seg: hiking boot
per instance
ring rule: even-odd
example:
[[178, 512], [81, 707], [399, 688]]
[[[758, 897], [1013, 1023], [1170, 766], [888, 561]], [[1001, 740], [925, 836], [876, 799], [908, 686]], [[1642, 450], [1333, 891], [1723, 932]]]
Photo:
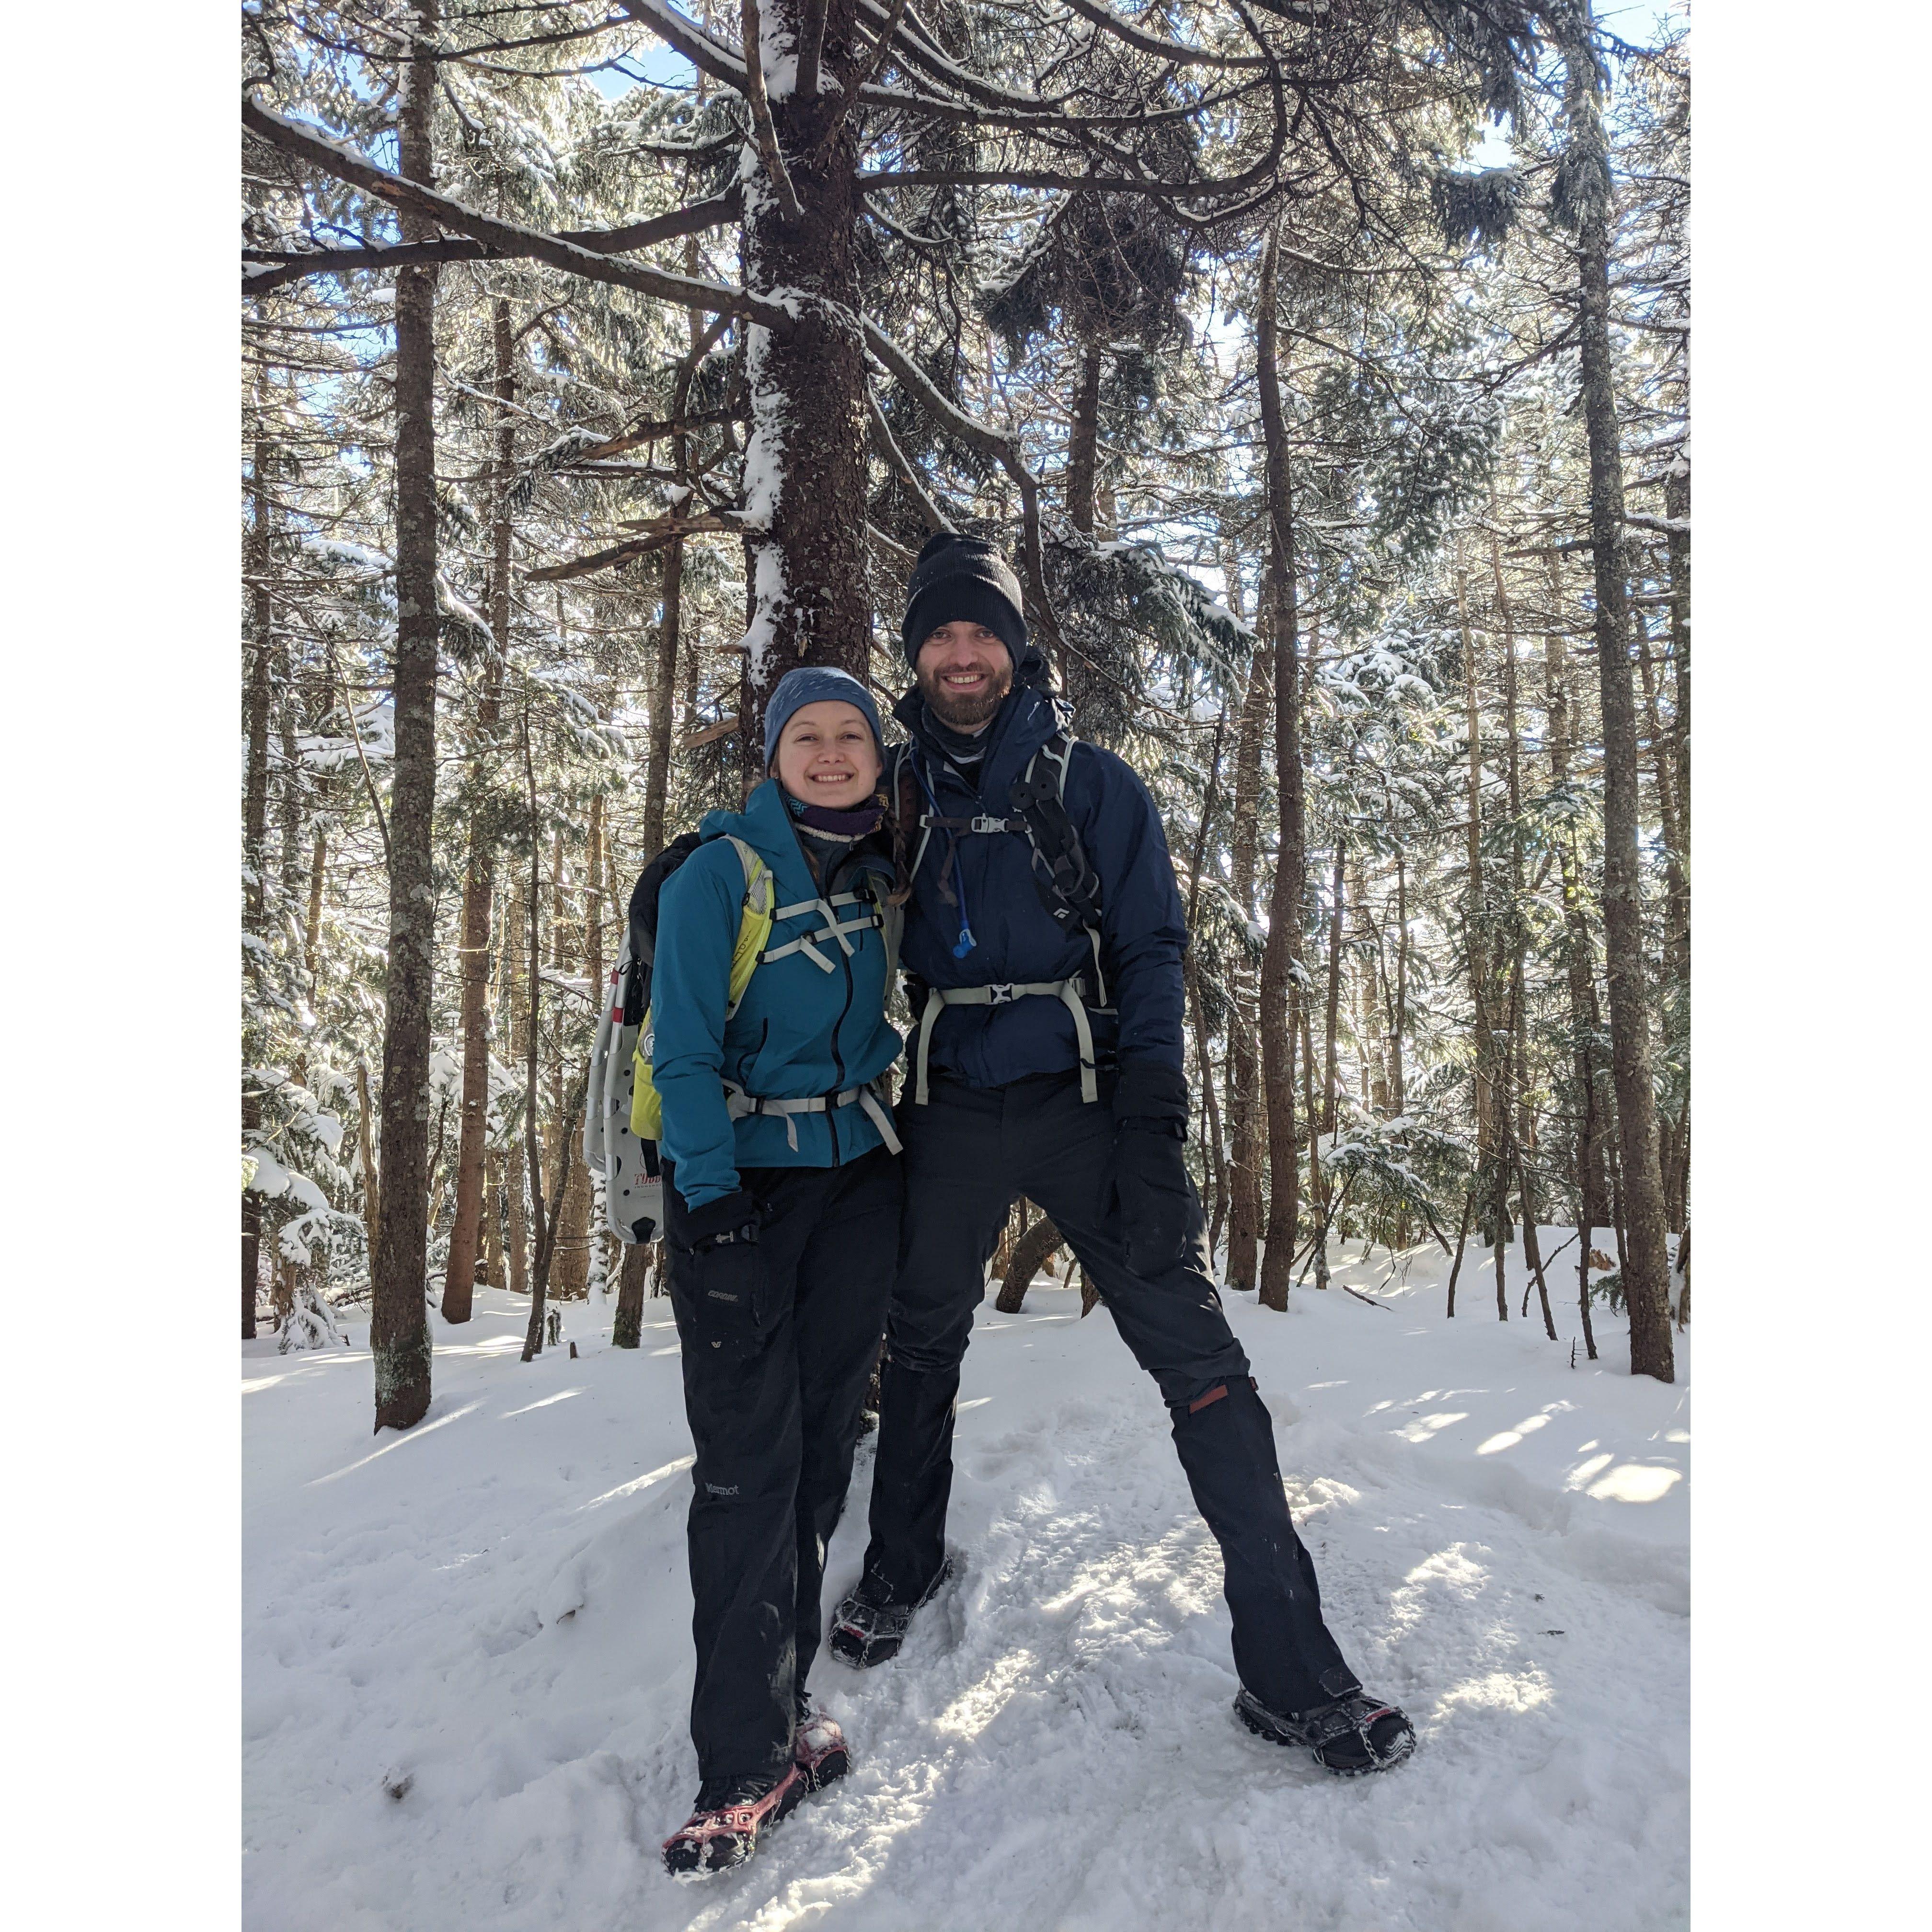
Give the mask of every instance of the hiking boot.
[[1400, 1709], [1358, 1691], [1297, 1714], [1272, 1712], [1244, 1688], [1235, 1700], [1234, 1712], [1249, 1730], [1273, 1742], [1309, 1748], [1318, 1764], [1340, 1776], [1351, 1777], [1394, 1767], [1412, 1754], [1417, 1742], [1412, 1726]]
[[750, 1778], [728, 1782], [721, 1788], [703, 1787], [692, 1816], [662, 1846], [666, 1870], [680, 1877], [705, 1877], [743, 1864], [754, 1854], [760, 1836], [793, 1810], [808, 1788], [803, 1769], [796, 1761], [778, 1778]]
[[795, 1735], [794, 1762], [808, 1792], [814, 1792], [847, 1774], [849, 1768], [849, 1754], [842, 1727], [834, 1720], [801, 1698], [798, 1724]]
[[896, 1603], [868, 1576], [862, 1576], [860, 1583], [839, 1604], [835, 1611], [829, 1641], [831, 1654], [855, 1668], [868, 1668], [896, 1657], [902, 1646], [914, 1612], [930, 1601], [952, 1574], [953, 1564], [949, 1557], [922, 1594], [910, 1604]]

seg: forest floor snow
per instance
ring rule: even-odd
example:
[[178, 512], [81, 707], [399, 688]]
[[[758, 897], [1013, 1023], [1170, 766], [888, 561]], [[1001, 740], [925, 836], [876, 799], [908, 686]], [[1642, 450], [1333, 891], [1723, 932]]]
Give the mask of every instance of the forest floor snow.
[[[820, 1656], [811, 1687], [850, 1737], [852, 1775], [800, 1808], [743, 1870], [696, 1884], [667, 1877], [658, 1846], [687, 1814], [697, 1779], [686, 1725], [692, 1664], [682, 1533], [691, 1458], [669, 1304], [648, 1300], [642, 1349], [616, 1351], [593, 1308], [566, 1307], [563, 1347], [519, 1363], [527, 1304], [487, 1288], [463, 1328], [434, 1318], [435, 1401], [422, 1424], [374, 1438], [365, 1324], [334, 1352], [277, 1355], [272, 1338], [244, 1345], [244, 1920], [253, 1932], [828, 1928], [837, 1932], [1115, 1932], [1193, 1921], [1346, 1932], [1650, 1932], [1688, 1916], [1688, 1337], [1678, 1336], [1676, 1385], [1629, 1376], [1624, 1324], [1600, 1312], [1595, 1364], [1576, 1346], [1573, 1248], [1552, 1343], [1535, 1315], [1498, 1323], [1489, 1258], [1469, 1251], [1454, 1322], [1444, 1319], [1441, 1251], [1414, 1252], [1406, 1281], [1352, 1244], [1330, 1292], [1298, 1288], [1286, 1316], [1226, 1297], [1274, 1418], [1292, 1506], [1318, 1564], [1328, 1621], [1369, 1689], [1405, 1706], [1421, 1740], [1414, 1759], [1390, 1775], [1343, 1782], [1239, 1726], [1216, 1550], [1192, 1507], [1156, 1395], [1100, 1311], [1081, 1322], [1077, 1292], [1040, 1280], [1016, 1317], [982, 1305], [964, 1376], [949, 1537], [964, 1561], [894, 1664], [862, 1675]], [[872, 1465], [868, 1441], [827, 1568], [828, 1610], [858, 1574]]]

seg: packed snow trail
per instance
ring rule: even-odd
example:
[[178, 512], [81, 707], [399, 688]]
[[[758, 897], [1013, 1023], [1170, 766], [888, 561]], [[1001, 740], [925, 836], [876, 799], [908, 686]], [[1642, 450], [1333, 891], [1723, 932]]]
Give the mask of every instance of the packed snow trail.
[[[1192, 1507], [1156, 1395], [1100, 1312], [1042, 1280], [1015, 1318], [982, 1307], [964, 1375], [950, 1535], [962, 1563], [894, 1663], [858, 1674], [820, 1654], [811, 1685], [852, 1740], [852, 1775], [796, 1810], [743, 1870], [694, 1886], [665, 1876], [657, 1847], [687, 1813], [697, 1779], [685, 1726], [692, 1666], [682, 1538], [690, 1457], [668, 1304], [647, 1301], [643, 1349], [616, 1352], [582, 1304], [565, 1309], [566, 1349], [518, 1361], [527, 1304], [484, 1288], [470, 1324], [435, 1327], [435, 1403], [416, 1430], [373, 1438], [365, 1326], [335, 1352], [277, 1356], [272, 1339], [244, 1345], [244, 1899], [250, 1932], [830, 1928], [842, 1932], [1113, 1932], [1200, 1918], [1336, 1932], [1647, 1932], [1688, 1918], [1688, 1337], [1674, 1388], [1629, 1377], [1623, 1324], [1599, 1315], [1600, 1364], [1570, 1365], [1574, 1301], [1551, 1343], [1536, 1318], [1497, 1322], [1488, 1257], [1469, 1252], [1454, 1322], [1444, 1320], [1439, 1250], [1383, 1288], [1387, 1254], [1339, 1267], [1331, 1292], [1297, 1289], [1286, 1316], [1226, 1298], [1276, 1422], [1292, 1505], [1318, 1566], [1328, 1618], [1369, 1689], [1405, 1706], [1421, 1739], [1415, 1759], [1390, 1774], [1344, 1782], [1239, 1726], [1216, 1550]], [[827, 1607], [855, 1580], [862, 1555], [871, 1449], [866, 1444], [826, 1572]]]

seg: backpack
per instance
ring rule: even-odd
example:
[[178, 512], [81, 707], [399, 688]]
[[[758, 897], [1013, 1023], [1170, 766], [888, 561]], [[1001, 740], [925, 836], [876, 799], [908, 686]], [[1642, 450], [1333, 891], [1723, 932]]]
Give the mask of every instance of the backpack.
[[[970, 987], [925, 987], [922, 1010], [916, 986], [912, 1001], [918, 1017], [914, 1046], [914, 1101], [927, 1104], [928, 1054], [933, 1027], [945, 1005], [999, 1005], [1016, 998], [1043, 996], [1060, 999], [1071, 1014], [1079, 1052], [1082, 1101], [1098, 1101], [1097, 1071], [1089, 1014], [1110, 1013], [1101, 929], [1100, 884], [1065, 804], [1064, 793], [1074, 738], [1062, 726], [1034, 753], [1008, 790], [1014, 817], [980, 812], [963, 818], [940, 814], [936, 796], [910, 745], [902, 748], [893, 772], [902, 824], [922, 835], [908, 874], [915, 874], [934, 830], [944, 831], [952, 841], [961, 835], [1024, 833], [1030, 844], [1031, 875], [1041, 902], [1063, 932], [1082, 932], [1093, 952], [1093, 973], [1056, 981]], [[960, 938], [953, 956], [963, 958], [974, 946], [967, 910], [941, 872], [938, 887], [942, 900], [960, 911]], [[919, 810], [921, 791], [930, 810]]]
[[[593, 1045], [587, 1090], [584, 1144], [586, 1166], [605, 1174], [606, 1222], [622, 1243], [634, 1245], [652, 1240], [664, 1221], [658, 1143], [662, 1133], [662, 1102], [652, 1080], [652, 1030], [650, 1006], [659, 895], [664, 882], [705, 841], [694, 832], [682, 835], [651, 861], [638, 878], [628, 904], [626, 933]], [[817, 944], [871, 926], [881, 930], [887, 956], [887, 985], [896, 977], [904, 909], [871, 892], [850, 890], [783, 907], [776, 906], [776, 878], [752, 847], [734, 835], [726, 834], [742, 865], [746, 885], [728, 981], [728, 1019], [737, 1010], [756, 969], [766, 962], [802, 952], [830, 972], [832, 962], [820, 952]], [[890, 1120], [871, 1090], [855, 1088], [838, 1094], [800, 1100], [768, 1100], [746, 1094], [726, 1082], [728, 1100], [734, 1118], [754, 1112], [786, 1116], [856, 1103], [865, 1111], [893, 1153], [900, 1147]], [[824, 927], [774, 947], [769, 944], [776, 920], [815, 910], [823, 915]]]
[[895, 794], [901, 826], [922, 834], [908, 872], [916, 874], [933, 830], [968, 833], [1024, 832], [1030, 842], [1034, 880], [1042, 904], [1064, 932], [1077, 928], [1088, 934], [1099, 964], [1101, 886], [1064, 800], [1074, 736], [1059, 728], [1034, 755], [1008, 793], [1015, 816], [1000, 818], [984, 813], [958, 819], [940, 816], [929, 790], [924, 794], [931, 809], [921, 808], [924, 784], [910, 744], [896, 748]]
[[[664, 1220], [658, 1142], [662, 1132], [662, 1105], [652, 1078], [650, 998], [659, 895], [664, 882], [703, 842], [695, 832], [683, 834], [656, 856], [639, 877], [629, 900], [626, 938], [614, 970], [592, 1054], [584, 1130], [586, 1164], [604, 1174], [606, 1222], [622, 1242], [634, 1245], [652, 1240]], [[746, 887], [730, 973], [728, 1014], [736, 1012], [771, 934], [776, 894], [774, 875], [754, 850], [736, 836], [728, 835], [743, 866]]]

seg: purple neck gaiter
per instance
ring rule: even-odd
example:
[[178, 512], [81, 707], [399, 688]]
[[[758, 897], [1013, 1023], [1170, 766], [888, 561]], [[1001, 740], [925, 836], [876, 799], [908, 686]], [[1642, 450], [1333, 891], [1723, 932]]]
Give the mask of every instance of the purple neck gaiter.
[[856, 840], [879, 830], [884, 820], [884, 807], [875, 801], [850, 810], [842, 810], [790, 800], [792, 816], [806, 828], [839, 838]]

